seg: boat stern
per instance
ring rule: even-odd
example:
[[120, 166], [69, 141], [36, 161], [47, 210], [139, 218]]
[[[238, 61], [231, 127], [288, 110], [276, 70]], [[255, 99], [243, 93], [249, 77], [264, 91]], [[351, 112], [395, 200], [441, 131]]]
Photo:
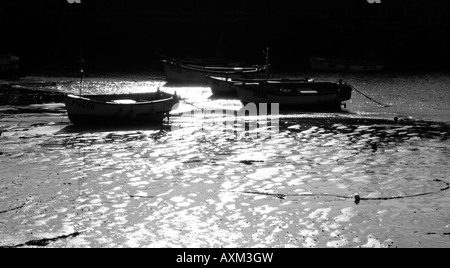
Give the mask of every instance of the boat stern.
[[338, 96], [338, 101], [342, 102], [341, 103], [351, 99], [352, 90], [353, 90], [352, 86], [346, 83], [339, 83]]

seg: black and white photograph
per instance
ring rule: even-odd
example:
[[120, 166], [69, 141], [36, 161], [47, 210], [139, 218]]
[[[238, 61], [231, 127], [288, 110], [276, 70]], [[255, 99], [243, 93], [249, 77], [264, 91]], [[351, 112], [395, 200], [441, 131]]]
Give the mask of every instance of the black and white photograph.
[[280, 253], [271, 249], [340, 248], [450, 248], [450, 0], [384, 0], [226, 1], [204, 0], [166, 1], [106, 0], [1, 0], [0, 10], [0, 248], [121, 248], [176, 249], [166, 261], [173, 264], [268, 263], [280, 261]]

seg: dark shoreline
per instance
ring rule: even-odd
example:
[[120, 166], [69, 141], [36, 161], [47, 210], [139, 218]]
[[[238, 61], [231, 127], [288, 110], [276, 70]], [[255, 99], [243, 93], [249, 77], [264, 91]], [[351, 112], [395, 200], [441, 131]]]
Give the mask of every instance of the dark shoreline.
[[34, 104], [55, 103], [59, 103], [63, 102], [63, 93], [55, 90], [38, 88], [38, 89], [29, 87], [6, 85], [0, 85], [0, 105], [27, 105]]

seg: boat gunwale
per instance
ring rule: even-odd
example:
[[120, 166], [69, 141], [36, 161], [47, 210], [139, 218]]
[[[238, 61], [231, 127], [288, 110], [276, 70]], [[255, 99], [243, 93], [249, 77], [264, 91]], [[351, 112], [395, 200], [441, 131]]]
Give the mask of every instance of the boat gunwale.
[[339, 94], [340, 90], [329, 91], [321, 91], [302, 93], [295, 90], [293, 90], [289, 92], [283, 92], [280, 90], [266, 90], [247, 88], [239, 86], [237, 86], [237, 93], [239, 94], [238, 90], [242, 90], [255, 93], [263, 93], [267, 95], [267, 96], [286, 97], [298, 97], [315, 96], [319, 96], [332, 95]]
[[[84, 95], [80, 96], [71, 94], [66, 94], [64, 97], [70, 100], [75, 99], [75, 100], [79, 100], [105, 105], [118, 105], [129, 106], [144, 105], [155, 104], [163, 102], [168, 102], [170, 101], [179, 102], [174, 96], [167, 98], [156, 100], [142, 102], [128, 103], [116, 103], [109, 101], [110, 102], [91, 99], [85, 96], [111, 96], [109, 95]], [[126, 95], [129, 96], [133, 94], [131, 94]], [[119, 94], [116, 95], [120, 96]]]
[[257, 65], [249, 67], [218, 67], [195, 65], [183, 64], [179, 64], [175, 62], [168, 60], [163, 60], [162, 59], [163, 63], [180, 68], [186, 69], [194, 71], [212, 73], [224, 75], [230, 74], [255, 73], [266, 71], [267, 67], [267, 65]]
[[315, 61], [321, 63], [327, 63], [344, 65], [355, 66], [363, 66], [367, 65], [374, 66], [384, 66], [384, 64], [382, 61], [374, 60], [360, 60], [358, 59], [354, 60], [342, 58], [332, 58], [322, 57], [310, 56], [310, 61]]
[[259, 85], [278, 85], [284, 83], [293, 83], [291, 84], [300, 83], [331, 83], [335, 84], [334, 82], [316, 81], [311, 81], [304, 79], [299, 79], [293, 78], [295, 79], [287, 78], [268, 78], [270, 79], [262, 78], [254, 78], [256, 79], [248, 78], [233, 78], [214, 76], [206, 75], [207, 78], [216, 81], [231, 84], [238, 85], [236, 84], [252, 85], [250, 84]]

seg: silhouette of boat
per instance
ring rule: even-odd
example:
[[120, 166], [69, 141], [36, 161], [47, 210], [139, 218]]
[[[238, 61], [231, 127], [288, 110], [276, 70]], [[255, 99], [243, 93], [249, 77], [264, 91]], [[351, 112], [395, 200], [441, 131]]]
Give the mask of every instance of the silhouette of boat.
[[164, 92], [158, 90], [157, 92], [136, 94], [121, 94], [99, 95], [78, 95], [64, 94], [64, 100], [70, 121], [74, 124], [81, 125], [104, 124], [146, 124], [161, 123], [179, 101], [178, 95]]
[[250, 83], [254, 82], [259, 83], [259, 82], [264, 83], [268, 83], [291, 82], [301, 82], [314, 81], [309, 78], [298, 79], [282, 78], [257, 78], [253, 79], [237, 78], [220, 77], [214, 76], [207, 76], [209, 86], [213, 94], [218, 95], [226, 95], [237, 94], [236, 89], [236, 85], [241, 85], [245, 83]]
[[164, 59], [163, 61], [165, 72], [167, 82], [175, 84], [198, 85], [208, 85], [207, 76], [215, 76], [233, 78], [262, 78], [266, 77], [268, 69], [268, 65], [257, 65], [245, 67], [236, 67], [214, 66], [210, 66], [190, 64]]
[[356, 60], [341, 58], [330, 58], [310, 56], [310, 63], [312, 70], [319, 71], [344, 72], [378, 72], [383, 71], [385, 65], [381, 62], [376, 60]]
[[202, 66], [225, 67], [237, 67], [244, 66], [244, 62], [236, 60], [230, 60], [225, 58], [209, 57], [183, 56], [185, 57], [170, 57], [162, 54], [162, 58], [165, 60], [186, 64]]
[[351, 100], [352, 87], [346, 83], [339, 81], [338, 83], [330, 82], [316, 82], [311, 80], [305, 81], [277, 81], [268, 80], [264, 81], [244, 82], [235, 85], [238, 97], [243, 104], [253, 103], [257, 104], [262, 103], [278, 103], [281, 108], [286, 108], [302, 110], [340, 110], [342, 105], [345, 105], [345, 101]]
[[0, 55], [0, 77], [8, 78], [15, 77], [20, 75], [20, 71], [19, 66], [20, 68], [19, 62], [20, 58], [12, 54], [7, 54], [5, 55]]

